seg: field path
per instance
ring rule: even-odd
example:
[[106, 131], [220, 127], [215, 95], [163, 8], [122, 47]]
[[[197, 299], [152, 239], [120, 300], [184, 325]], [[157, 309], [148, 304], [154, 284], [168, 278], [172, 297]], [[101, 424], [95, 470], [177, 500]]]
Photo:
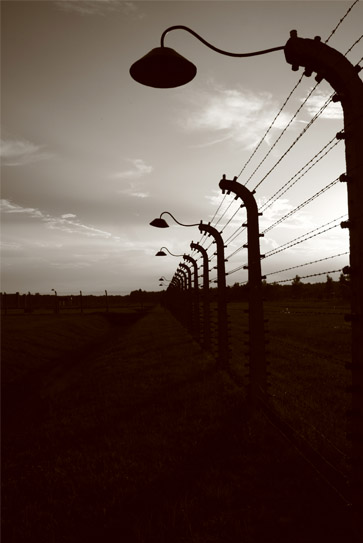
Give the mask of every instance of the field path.
[[331, 495], [296, 453], [268, 424], [260, 413], [251, 414], [246, 406], [243, 392], [223, 373], [216, 371], [214, 359], [202, 351], [177, 321], [164, 308], [156, 307], [128, 328], [113, 325], [93, 350], [86, 346], [70, 359], [68, 355], [56, 363], [37, 370], [35, 389], [22, 402], [23, 419], [18, 413], [3, 437], [3, 542], [72, 543], [83, 541], [92, 542], [225, 543], [350, 542], [348, 519], [338, 500]]

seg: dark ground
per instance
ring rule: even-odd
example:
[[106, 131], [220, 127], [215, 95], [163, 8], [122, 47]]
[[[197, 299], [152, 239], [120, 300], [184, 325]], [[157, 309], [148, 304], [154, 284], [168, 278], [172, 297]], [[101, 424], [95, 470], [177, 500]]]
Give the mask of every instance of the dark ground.
[[[3, 542], [98, 542], [283, 543], [349, 543], [353, 541], [349, 511], [288, 442], [271, 426], [260, 412], [251, 413], [246, 403], [244, 391], [236, 386], [225, 373], [215, 371], [214, 359], [204, 353], [170, 314], [159, 307], [127, 327], [119, 323], [105, 324], [102, 317], [83, 316], [82, 328], [89, 326], [92, 338], [72, 351], [72, 343], [66, 342], [67, 332], [56, 334], [57, 356], [45, 355], [41, 340], [42, 326], [33, 328], [31, 355], [19, 359], [19, 352], [10, 348], [17, 333], [4, 326], [11, 340], [3, 351], [3, 365], [9, 378], [4, 382], [2, 502], [3, 512]], [[9, 366], [22, 360], [26, 366], [10, 372]], [[39, 364], [38, 351], [43, 357]]]

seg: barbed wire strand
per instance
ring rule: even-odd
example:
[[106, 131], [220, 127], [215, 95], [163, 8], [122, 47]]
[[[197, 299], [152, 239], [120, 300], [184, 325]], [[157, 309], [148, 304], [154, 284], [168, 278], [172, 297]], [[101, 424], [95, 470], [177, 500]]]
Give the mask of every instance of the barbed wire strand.
[[348, 53], [351, 52], [352, 49], [362, 40], [363, 36], [362, 34], [351, 46], [346, 52], [345, 55], [346, 57]]
[[339, 27], [351, 11], [358, 2], [360, 0], [355, 0], [352, 5], [351, 5], [343, 16], [338, 22], [336, 26], [331, 32], [327, 39], [326, 38], [325, 43], [328, 43]]
[[292, 123], [313, 93], [319, 84], [321, 82], [317, 82], [304, 100], [300, 105], [296, 111], [278, 137], [263, 158], [259, 163], [255, 169], [244, 183], [246, 186], [262, 165], [271, 153], [275, 147]]
[[339, 177], [333, 181], [320, 190], [312, 196], [300, 204], [295, 208], [286, 214], [274, 223], [267, 228], [262, 232], [264, 234], [268, 232], [284, 221], [291, 217], [294, 214], [319, 197], [338, 183]]
[[[261, 212], [267, 209], [272, 206], [275, 201], [293, 187], [296, 183], [321, 160], [338, 144], [343, 140], [337, 140], [335, 135], [321, 150], [317, 153], [295, 174], [263, 204], [260, 208]], [[331, 145], [331, 147], [327, 149], [328, 146]], [[300, 177], [296, 177], [300, 174], [301, 173]], [[322, 155], [319, 157], [320, 153]]]
[[272, 275], [276, 274], [281, 273], [302, 267], [303, 267], [321, 262], [349, 254], [349, 250], [345, 252], [341, 253], [323, 258], [294, 266], [290, 267], [280, 270], [268, 273], [265, 273], [266, 277]]
[[279, 117], [287, 103], [295, 91], [296, 89], [300, 84], [304, 76], [304, 74], [302, 74], [300, 78], [288, 96], [285, 100], [280, 109], [272, 121], [270, 125], [264, 134], [253, 152], [237, 176], [237, 180], [239, 178], [258, 150], [273, 127], [278, 117]]
[[[340, 225], [336, 224], [332, 226], [328, 226], [332, 223], [346, 217], [346, 214], [343, 215], [328, 222], [292, 240], [268, 252], [264, 256], [264, 258], [267, 258], [292, 247], [305, 241], [322, 234]], [[245, 263], [226, 273], [226, 275], [230, 275], [235, 272], [242, 269], [247, 265], [247, 261]], [[319, 230], [327, 226], [329, 227], [319, 232]]]
[[225, 241], [226, 245], [228, 243], [230, 243], [245, 230], [246, 230], [246, 226], [241, 225], [241, 226], [237, 228], [237, 230], [228, 237]]
[[242, 205], [241, 207], [241, 204], [238, 204], [238, 207], [233, 214], [226, 224], [225, 224], [220, 233], [222, 234], [226, 228], [234, 218], [241, 209], [241, 208], [245, 207]]
[[304, 128], [300, 134], [297, 137], [274, 165], [265, 175], [254, 188], [255, 191], [266, 179], [271, 173], [280, 163], [283, 159], [291, 150], [295, 145], [313, 124], [323, 112], [332, 100], [334, 94], [332, 94], [321, 107], [319, 110]]
[[[312, 238], [340, 225], [338, 224], [331, 226], [330, 225], [334, 222], [346, 217], [346, 214], [343, 215], [324, 224], [314, 229], [307, 233], [303, 234], [292, 240], [276, 248], [269, 251], [265, 254], [265, 258], [269, 257], [295, 245]], [[330, 227], [320, 232], [316, 232], [319, 230], [326, 227], [326, 225]]]
[[[232, 200], [229, 204], [224, 212], [218, 220], [214, 225], [215, 228], [220, 221], [221, 221], [232, 205], [234, 201]], [[226, 192], [225, 197], [227, 194]]]
[[[337, 273], [343, 271], [340, 269], [336, 269], [338, 270], [333, 270], [322, 272], [320, 272], [312, 274], [299, 277], [299, 279], [303, 279], [320, 276], [322, 275], [326, 275], [334, 273]], [[290, 282], [294, 281], [295, 278], [288, 278], [290, 279], [286, 279], [274, 281], [275, 283]]]
[[217, 215], [219, 211], [223, 204], [226, 197], [226, 192], [223, 196], [223, 197], [219, 205], [210, 222], [212, 223]]

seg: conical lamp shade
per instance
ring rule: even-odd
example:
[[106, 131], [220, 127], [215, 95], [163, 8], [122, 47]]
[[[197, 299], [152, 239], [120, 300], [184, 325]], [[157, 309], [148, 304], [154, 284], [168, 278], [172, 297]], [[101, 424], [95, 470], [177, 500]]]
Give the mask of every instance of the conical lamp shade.
[[167, 256], [165, 252], [160, 250], [160, 251], [157, 252], [155, 256]]
[[161, 218], [157, 218], [150, 222], [150, 225], [159, 228], [167, 228], [168, 226], [167, 222], [163, 219]]
[[130, 73], [134, 80], [144, 85], [156, 88], [174, 88], [185, 84], [189, 82], [195, 77], [197, 70], [195, 65], [172, 49], [167, 47], [160, 47], [153, 49], [147, 54], [131, 66]]

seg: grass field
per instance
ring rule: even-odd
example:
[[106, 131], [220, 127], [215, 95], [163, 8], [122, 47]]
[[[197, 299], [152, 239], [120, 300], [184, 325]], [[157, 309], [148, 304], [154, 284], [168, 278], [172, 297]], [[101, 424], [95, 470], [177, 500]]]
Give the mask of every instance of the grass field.
[[[245, 401], [245, 393], [224, 373], [216, 371], [213, 357], [203, 352], [173, 317], [159, 306], [130, 324], [109, 320], [100, 314], [40, 317], [29, 315], [3, 318], [3, 449], [3, 541], [51, 543], [88, 541], [226, 543], [232, 542], [261, 543], [351, 541], [348, 513], [297, 454], [259, 413], [250, 413]], [[325, 351], [324, 332], [316, 345], [310, 337], [308, 346], [292, 324], [288, 335], [284, 312], [275, 305], [266, 309], [277, 318], [271, 319], [272, 350], [279, 348], [279, 356], [271, 357], [272, 371], [276, 376], [272, 391], [277, 397], [285, 388], [283, 376], [292, 364], [289, 352], [301, 351], [303, 347]], [[233, 326], [237, 326], [241, 308], [235, 307]], [[287, 414], [288, 408], [275, 404]], [[292, 340], [288, 347], [280, 342]], [[346, 352], [338, 353], [344, 361]], [[312, 320], [306, 314], [302, 321]]]
[[[344, 366], [351, 361], [351, 345], [350, 324], [345, 322], [344, 314], [349, 312], [348, 307], [330, 302], [319, 302], [289, 301], [284, 303], [270, 302], [265, 303], [267, 357], [269, 376], [269, 399], [276, 410], [287, 421], [324, 456], [344, 473], [348, 472], [349, 443], [346, 438], [347, 428], [347, 412], [350, 407], [350, 397], [346, 391], [349, 384], [350, 375]], [[229, 313], [231, 322], [232, 368], [247, 384], [248, 378], [246, 347], [243, 343], [247, 336], [243, 333], [248, 329], [247, 316], [244, 312], [247, 304], [229, 304]]]

